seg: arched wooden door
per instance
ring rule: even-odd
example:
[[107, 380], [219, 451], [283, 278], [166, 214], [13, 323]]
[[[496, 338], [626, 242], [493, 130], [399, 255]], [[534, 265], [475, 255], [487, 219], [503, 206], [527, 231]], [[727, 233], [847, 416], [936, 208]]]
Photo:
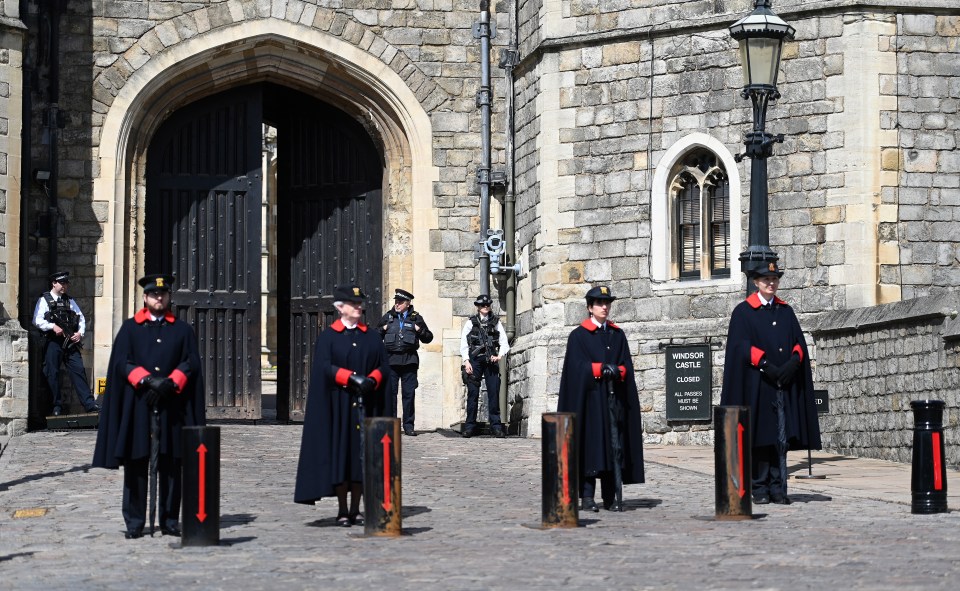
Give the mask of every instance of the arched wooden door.
[[309, 96], [283, 87], [268, 85], [265, 89], [265, 118], [277, 128], [278, 192], [277, 204], [278, 246], [278, 362], [277, 415], [280, 420], [303, 421], [314, 342], [319, 332], [336, 318], [332, 294], [337, 285], [351, 281], [361, 285], [368, 296], [366, 322], [375, 323], [382, 315], [382, 215], [381, 192], [383, 173], [382, 160], [366, 130], [348, 114]]
[[261, 418], [260, 342], [261, 276], [261, 154], [264, 122], [277, 128], [278, 150], [277, 243], [277, 337], [278, 350], [277, 419], [303, 420], [313, 344], [319, 332], [334, 320], [333, 289], [341, 283], [358, 282], [369, 295], [367, 322], [376, 322], [382, 313], [382, 161], [367, 131], [347, 114], [300, 92], [270, 84], [258, 84], [227, 91], [189, 105], [173, 114], [156, 133], [148, 151], [145, 243], [147, 272], [173, 272], [178, 278], [174, 295], [178, 316], [192, 324], [197, 332], [207, 386], [207, 407], [210, 418]]
[[177, 276], [173, 297], [178, 317], [194, 326], [204, 367], [208, 418], [258, 419], [261, 415], [260, 338], [260, 308], [262, 92], [259, 86], [231, 90], [191, 104], [175, 112], [157, 131], [148, 149], [145, 224], [145, 265], [147, 273], [168, 272]]

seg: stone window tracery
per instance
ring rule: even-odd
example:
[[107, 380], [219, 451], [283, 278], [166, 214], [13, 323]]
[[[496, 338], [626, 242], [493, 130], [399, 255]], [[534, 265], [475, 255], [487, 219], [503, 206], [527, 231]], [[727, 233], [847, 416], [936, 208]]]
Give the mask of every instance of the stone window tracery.
[[668, 193], [671, 236], [671, 275], [682, 280], [705, 280], [730, 276], [731, 269], [730, 212], [730, 183], [727, 174], [715, 154], [705, 148], [695, 148], [680, 158], [671, 172]]

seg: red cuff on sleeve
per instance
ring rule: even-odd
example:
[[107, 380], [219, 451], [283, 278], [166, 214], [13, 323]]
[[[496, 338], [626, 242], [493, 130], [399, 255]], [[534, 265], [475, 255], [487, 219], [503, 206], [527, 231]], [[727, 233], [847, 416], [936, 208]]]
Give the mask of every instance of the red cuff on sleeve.
[[620, 374], [621, 381], [625, 381], [626, 371], [626, 367], [622, 365], [618, 366], [618, 367]]
[[348, 382], [349, 378], [353, 373], [353, 372], [345, 368], [339, 368], [336, 373], [335, 378], [335, 382], [340, 386], [346, 386]]
[[133, 386], [136, 387], [142, 379], [150, 375], [149, 371], [142, 367], [138, 367], [131, 371], [127, 378], [129, 383]]
[[382, 374], [379, 369], [376, 369], [367, 376], [373, 379], [376, 383], [376, 387], [379, 388], [381, 384], [383, 379]]
[[181, 393], [185, 387], [187, 383], [187, 377], [180, 369], [174, 369], [168, 377], [173, 380], [177, 387], [177, 394]]
[[602, 374], [602, 363], [592, 363], [592, 369], [593, 377], [599, 379]]
[[801, 362], [803, 362], [804, 358], [803, 351], [800, 345], [797, 343], [794, 347], [792, 352], [798, 355]]
[[764, 357], [765, 353], [764, 351], [755, 347], [751, 347], [751, 364], [754, 366], [758, 366], [762, 358]]

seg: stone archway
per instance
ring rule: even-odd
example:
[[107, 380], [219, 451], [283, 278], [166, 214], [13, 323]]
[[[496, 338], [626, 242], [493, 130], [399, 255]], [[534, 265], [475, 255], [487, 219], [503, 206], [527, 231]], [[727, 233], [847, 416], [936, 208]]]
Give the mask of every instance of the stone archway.
[[[296, 23], [274, 19], [219, 27], [178, 43], [144, 59], [116, 91], [102, 97], [106, 112], [99, 134], [98, 175], [94, 180], [94, 199], [108, 204], [109, 220], [97, 254], [104, 267], [103, 290], [94, 307], [98, 318], [94, 340], [94, 367], [106, 367], [112, 336], [124, 318], [132, 312], [137, 299], [132, 279], [143, 269], [143, 196], [146, 152], [152, 135], [168, 113], [199, 98], [246, 83], [268, 81], [298, 90], [335, 106], [361, 122], [382, 149], [385, 161], [384, 228], [384, 287], [408, 285], [418, 292], [418, 300], [435, 310], [440, 318], [451, 318], [451, 301], [439, 298], [432, 272], [443, 266], [442, 253], [429, 252], [428, 230], [438, 227], [432, 203], [433, 182], [440, 176], [432, 160], [432, 127], [426, 109], [442, 102], [444, 93], [425, 84], [418, 85], [416, 94], [402, 77], [379, 56], [328, 33]], [[422, 353], [422, 381], [432, 386], [423, 390], [424, 403], [442, 407], [442, 351], [439, 345]], [[98, 90], [104, 86], [106, 73], [97, 79]], [[143, 49], [130, 48], [134, 55], [143, 55]]]

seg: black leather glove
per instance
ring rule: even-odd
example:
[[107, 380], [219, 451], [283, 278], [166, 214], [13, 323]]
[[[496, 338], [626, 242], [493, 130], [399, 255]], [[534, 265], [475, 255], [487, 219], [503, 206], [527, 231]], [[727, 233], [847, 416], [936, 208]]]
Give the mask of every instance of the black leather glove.
[[176, 395], [177, 390], [176, 383], [171, 378], [167, 377], [162, 379], [157, 388], [161, 400], [165, 400], [171, 398]]
[[366, 395], [372, 393], [376, 388], [376, 381], [369, 377], [364, 376], [361, 383], [360, 388], [361, 394]]
[[376, 382], [371, 378], [354, 373], [349, 376], [348, 380], [347, 389], [352, 393], [358, 395], [365, 395], [373, 392], [376, 387]]
[[787, 385], [791, 383], [795, 375], [801, 364], [800, 357], [794, 353], [790, 358], [781, 368], [781, 373], [778, 381], [783, 385]]
[[601, 376], [604, 378], [620, 378], [621, 374], [618, 366], [614, 364], [610, 363], [604, 363], [601, 368]]
[[142, 394], [146, 403], [150, 406], [155, 406], [159, 401], [162, 396], [162, 391], [164, 378], [153, 375], [148, 375], [141, 381], [141, 385], [137, 392]]
[[777, 383], [781, 377], [782, 373], [782, 368], [779, 366], [770, 362], [764, 358], [759, 365], [760, 370], [768, 379], [774, 383]]

